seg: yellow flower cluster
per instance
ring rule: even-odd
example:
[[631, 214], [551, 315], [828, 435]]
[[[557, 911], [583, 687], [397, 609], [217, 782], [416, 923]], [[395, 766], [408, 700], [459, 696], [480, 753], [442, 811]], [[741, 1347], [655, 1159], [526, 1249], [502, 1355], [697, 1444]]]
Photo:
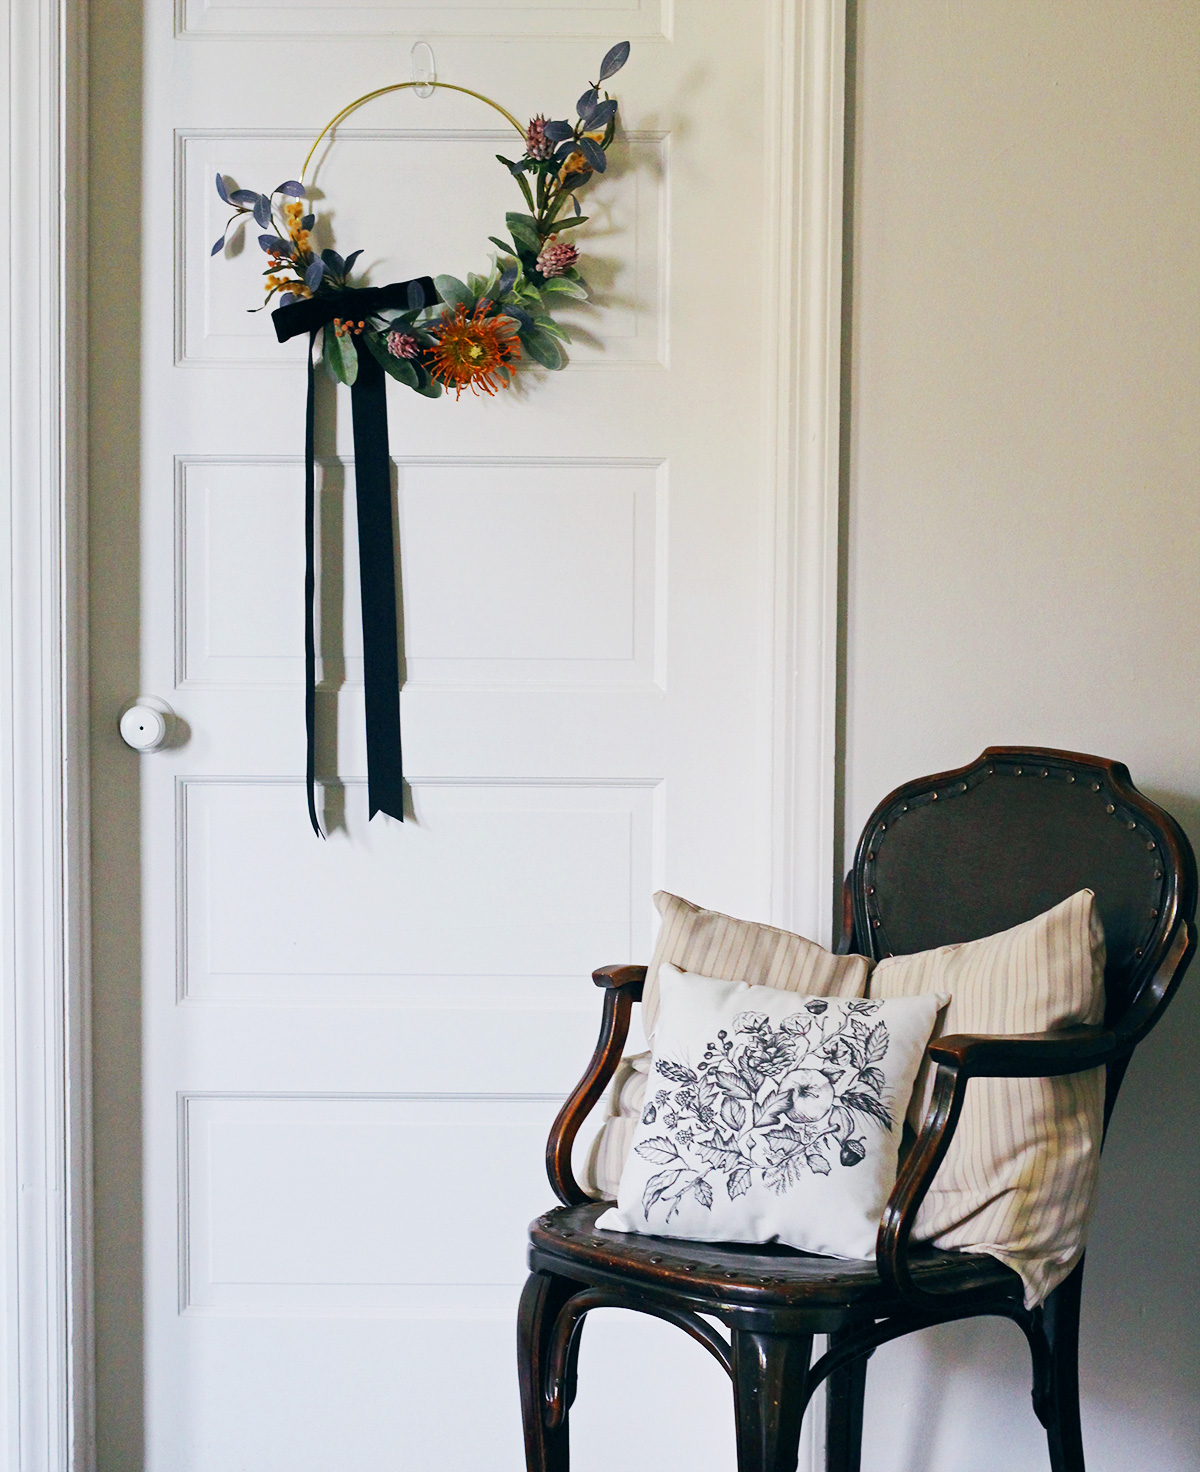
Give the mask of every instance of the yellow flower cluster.
[[303, 201], [291, 200], [285, 206], [289, 234], [300, 250], [308, 250], [310, 233], [301, 223], [304, 213]]

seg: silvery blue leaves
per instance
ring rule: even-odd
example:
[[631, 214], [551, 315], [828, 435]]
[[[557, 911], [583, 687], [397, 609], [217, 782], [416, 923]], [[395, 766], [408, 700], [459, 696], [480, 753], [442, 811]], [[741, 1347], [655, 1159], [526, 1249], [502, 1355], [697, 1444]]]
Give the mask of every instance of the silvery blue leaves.
[[630, 53], [630, 41], [624, 41], [613, 46], [606, 54], [602, 62], [599, 75], [599, 80], [604, 81], [618, 72], [625, 64]]
[[556, 143], [563, 142], [573, 137], [574, 130], [571, 124], [564, 120], [554, 120], [546, 123], [544, 131], [545, 137], [550, 141]]
[[723, 1187], [730, 1202], [739, 1199], [757, 1182], [780, 1195], [807, 1177], [828, 1177], [835, 1168], [852, 1169], [866, 1157], [865, 1126], [891, 1131], [894, 1123], [883, 1097], [887, 1077], [880, 1067], [891, 1046], [886, 1023], [870, 1021], [879, 1002], [857, 1002], [835, 1009], [817, 998], [775, 1024], [765, 1012], [744, 1010], [709, 1043], [696, 1067], [674, 1059], [656, 1058], [654, 1071], [667, 1083], [644, 1108], [642, 1124], [661, 1123], [668, 1132], [638, 1142], [635, 1153], [662, 1168], [644, 1186], [642, 1209], [648, 1224], [652, 1209], [665, 1208], [668, 1223], [687, 1198], [710, 1210], [715, 1187]]
[[590, 166], [596, 173], [602, 173], [606, 170], [607, 164], [606, 155], [604, 149], [590, 138], [585, 136], [579, 140], [579, 148]]
[[616, 99], [607, 99], [594, 107], [588, 120], [587, 126], [593, 131], [602, 127], [606, 127], [610, 120], [615, 117], [618, 107]]
[[583, 123], [587, 126], [592, 126], [592, 117], [599, 101], [598, 91], [596, 87], [591, 87], [579, 99], [576, 106], [577, 113]]
[[[223, 175], [218, 173], [215, 178], [216, 191], [222, 202], [236, 210], [219, 239], [214, 244], [210, 253], [215, 256], [224, 248], [230, 227], [241, 216], [251, 214], [261, 230], [269, 232], [273, 224], [271, 197], [252, 190], [237, 188], [230, 189]], [[285, 255], [292, 254], [292, 246], [275, 234], [259, 235], [259, 242], [264, 251]], [[300, 197], [304, 194], [303, 186], [296, 181], [286, 181], [273, 192]]]
[[282, 195], [293, 198], [303, 198], [306, 192], [304, 186], [300, 181], [284, 181], [284, 182], [275, 188], [274, 194]]

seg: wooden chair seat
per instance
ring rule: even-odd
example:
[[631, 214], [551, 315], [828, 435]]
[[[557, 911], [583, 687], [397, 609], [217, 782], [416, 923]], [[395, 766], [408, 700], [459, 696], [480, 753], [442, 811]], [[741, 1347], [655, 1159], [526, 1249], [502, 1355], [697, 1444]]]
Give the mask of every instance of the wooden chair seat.
[[[595, 1221], [611, 1203], [595, 1202], [547, 1211], [530, 1225], [530, 1269], [563, 1275], [581, 1284], [602, 1288], [618, 1282], [623, 1290], [654, 1296], [677, 1307], [721, 1317], [728, 1308], [744, 1319], [746, 1310], [796, 1309], [813, 1318], [814, 1332], [829, 1332], [866, 1316], [877, 1318], [900, 1312], [905, 1306], [898, 1295], [884, 1286], [874, 1260], [848, 1260], [812, 1255], [787, 1246], [705, 1242], [595, 1230]], [[1021, 1303], [1022, 1280], [1009, 1268], [990, 1256], [913, 1248], [909, 1259], [914, 1279], [927, 1291]]]

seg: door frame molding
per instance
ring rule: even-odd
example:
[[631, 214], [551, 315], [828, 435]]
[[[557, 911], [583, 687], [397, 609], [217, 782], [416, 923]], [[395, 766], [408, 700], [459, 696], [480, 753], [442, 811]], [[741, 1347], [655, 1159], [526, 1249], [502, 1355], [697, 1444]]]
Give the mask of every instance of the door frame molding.
[[[15, 1472], [88, 1472], [94, 1465], [91, 1269], [90, 1054], [86, 462], [86, 0], [1, 0], [3, 67], [10, 87], [0, 157], [12, 205], [10, 258], [23, 264], [0, 305], [5, 346], [0, 407], [9, 448], [0, 477], [0, 960], [0, 1438], [0, 1455]], [[845, 0], [770, 0], [766, 95], [771, 205], [764, 223], [769, 261], [763, 335], [768, 391], [763, 412], [763, 459], [769, 498], [765, 529], [771, 605], [770, 904], [778, 922], [827, 940], [831, 924], [834, 872]]]
[[5, 1328], [0, 1343], [0, 1459], [15, 1472], [86, 1472], [93, 1463], [90, 1262], [90, 1150], [86, 554], [86, 7], [82, 0], [2, 0], [4, 19], [0, 45], [8, 91], [0, 156], [10, 204], [10, 260], [20, 265], [0, 305], [4, 344], [0, 406], [8, 450], [0, 475], [0, 901], [0, 1300]]
[[770, 727], [773, 733], [770, 782], [772, 916], [778, 924], [830, 944], [835, 888], [835, 846], [842, 310], [843, 178], [847, 0], [774, 0], [768, 43], [768, 135], [774, 146], [767, 161], [770, 206], [766, 223], [769, 265], [764, 320], [768, 397], [764, 425], [764, 461], [774, 503], [770, 532], [774, 600]]

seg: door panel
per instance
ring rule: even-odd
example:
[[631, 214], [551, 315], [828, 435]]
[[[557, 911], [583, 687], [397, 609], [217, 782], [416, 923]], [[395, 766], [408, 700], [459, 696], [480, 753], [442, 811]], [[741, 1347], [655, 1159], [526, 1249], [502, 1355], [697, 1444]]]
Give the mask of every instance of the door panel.
[[[140, 545], [140, 686], [176, 707], [186, 739], [139, 761], [146, 1466], [156, 1472], [523, 1467], [512, 1348], [526, 1222], [550, 1203], [540, 1159], [546, 1126], [589, 1055], [598, 1019], [593, 966], [649, 956], [658, 884], [746, 914], [768, 909], [774, 515], [762, 405], [775, 393], [762, 343], [768, 250], [767, 3], [696, 0], [669, 22], [659, 2], [460, 5], [185, 1], [145, 5]], [[275, 344], [268, 316], [251, 314], [261, 267], [256, 245], [213, 259], [207, 249], [224, 224], [211, 183], [218, 170], [251, 187], [294, 176], [317, 129], [353, 96], [407, 75], [412, 42], [433, 41], [439, 76], [493, 95], [519, 116], [567, 110], [613, 40], [635, 42], [616, 89], [627, 133], [590, 196], [582, 248], [597, 300], [575, 313], [576, 344], [564, 374], [522, 371], [518, 388], [494, 401], [428, 401], [390, 386], [404, 642], [403, 723], [410, 820], [367, 819], [349, 404], [320, 384], [319, 758], [328, 841], [309, 831], [303, 794], [303, 348]], [[494, 153], [511, 141], [472, 100], [440, 92], [373, 103], [323, 151], [317, 183], [334, 209], [339, 250], [366, 246], [372, 282], [486, 266], [488, 236], [518, 200]], [[729, 1388], [693, 1345], [652, 1323], [600, 1313], [585, 1334], [574, 1465], [589, 1472], [629, 1457], [716, 1471], [733, 1460]], [[97, 688], [112, 687], [111, 652], [97, 647]], [[97, 894], [122, 882], [98, 854]]]

